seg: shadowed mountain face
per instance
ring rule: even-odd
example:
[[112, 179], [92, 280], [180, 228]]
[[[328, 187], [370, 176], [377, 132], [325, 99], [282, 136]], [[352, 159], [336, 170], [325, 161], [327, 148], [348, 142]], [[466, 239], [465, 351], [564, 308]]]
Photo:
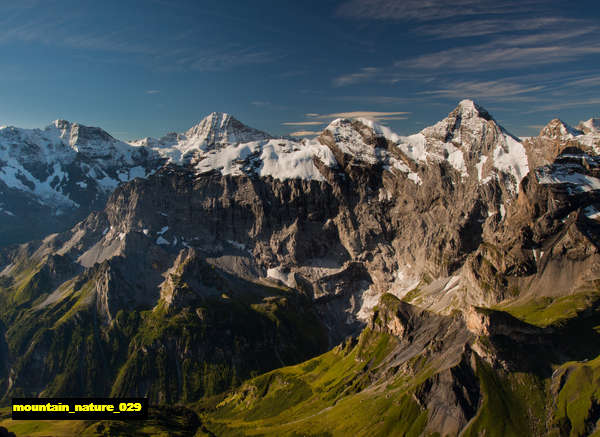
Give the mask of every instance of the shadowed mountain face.
[[[1, 346], [0, 386], [5, 400], [16, 395], [141, 395], [159, 404], [205, 399], [239, 386], [206, 414], [217, 435], [247, 431], [256, 425], [273, 435], [296, 433], [295, 421], [313, 419], [323, 433], [355, 430], [334, 423], [363, 401], [372, 415], [363, 417], [365, 435], [477, 432], [511, 417], [514, 421], [504, 434], [537, 435], [595, 428], [594, 403], [575, 414], [548, 403], [552, 396], [565, 396], [571, 367], [599, 355], [597, 348], [600, 206], [600, 137], [592, 119], [576, 130], [555, 119], [536, 137], [522, 141], [507, 133], [485, 109], [465, 100], [443, 120], [413, 136], [401, 137], [369, 120], [336, 120], [313, 140], [277, 139], [245, 126], [226, 114], [212, 114], [189, 132], [124, 144], [98, 129], [59, 121], [44, 131], [0, 130], [1, 178], [10, 196], [48, 208], [59, 198], [66, 205], [75, 200], [69, 184], [94, 188], [94, 201], [70, 204], [63, 214], [89, 214], [71, 229], [0, 251], [0, 293], [4, 340]], [[61, 184], [40, 188], [58, 169], [87, 166], [84, 181], [64, 170]], [[530, 398], [536, 409], [517, 414], [507, 402], [522, 403]], [[45, 155], [46, 169], [34, 177], [34, 163]], [[341, 343], [345, 344], [301, 366], [285, 367], [312, 358]], [[251, 381], [247, 378], [282, 367]]]

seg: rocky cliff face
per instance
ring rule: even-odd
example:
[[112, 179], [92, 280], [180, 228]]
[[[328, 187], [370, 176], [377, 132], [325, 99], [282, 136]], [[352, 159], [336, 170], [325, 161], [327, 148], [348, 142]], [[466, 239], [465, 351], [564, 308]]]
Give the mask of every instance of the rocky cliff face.
[[[97, 131], [58, 121], [53, 129], [28, 133], [45, 139], [46, 149], [70, 146], [70, 156], [119, 174], [115, 163], [96, 149], [98, 142], [126, 152], [129, 175], [115, 188], [102, 211], [92, 213], [68, 231], [0, 252], [0, 284], [7, 343], [2, 387], [5, 394], [144, 394], [159, 402], [195, 399], [225, 390], [252, 375], [309, 358], [363, 330], [395, 339], [393, 349], [385, 349], [385, 365], [373, 369], [361, 390], [394, 375], [405, 378], [423, 377], [411, 392], [419, 409], [427, 413], [426, 431], [450, 430], [452, 435], [481, 420], [489, 390], [488, 367], [499, 372], [534, 371], [528, 347], [548, 358], [535, 378], [547, 378], [552, 365], [595, 356], [571, 348], [562, 340], [572, 333], [552, 327], [563, 320], [588, 320], [585, 311], [593, 311], [599, 275], [598, 243], [600, 142], [593, 120], [576, 130], [555, 119], [537, 137], [521, 141], [504, 130], [486, 110], [465, 100], [443, 120], [413, 136], [401, 137], [369, 120], [335, 120], [314, 140], [276, 139], [245, 126], [226, 114], [213, 114], [186, 133], [124, 145]], [[144, 175], [129, 181], [133, 168], [144, 167]], [[549, 347], [558, 338], [564, 347], [559, 355]], [[522, 361], [508, 345], [513, 341], [523, 353]], [[54, 144], [48, 139], [50, 131], [59, 133]], [[17, 164], [4, 165], [3, 175]]]

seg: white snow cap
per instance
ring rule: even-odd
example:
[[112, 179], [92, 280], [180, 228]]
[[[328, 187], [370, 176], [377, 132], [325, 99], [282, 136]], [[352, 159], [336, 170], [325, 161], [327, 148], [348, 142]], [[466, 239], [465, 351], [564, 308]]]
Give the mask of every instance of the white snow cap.
[[187, 131], [184, 135], [190, 140], [194, 139], [196, 143], [203, 143], [208, 146], [227, 143], [228, 144], [263, 140], [272, 138], [269, 134], [247, 127], [229, 114], [220, 112], [213, 112], [206, 117], [199, 123]]
[[458, 105], [458, 109], [459, 107], [463, 113], [468, 113], [474, 115], [479, 114], [479, 110], [481, 109], [473, 100], [467, 99], [463, 99], [465, 100], [460, 101]]
[[552, 138], [567, 138], [571, 139], [582, 134], [582, 132], [572, 127], [558, 118], [557, 118], [550, 121], [540, 132], [540, 136]]
[[588, 120], [580, 123], [579, 128], [584, 131], [590, 133], [600, 133], [600, 118], [591, 118]]

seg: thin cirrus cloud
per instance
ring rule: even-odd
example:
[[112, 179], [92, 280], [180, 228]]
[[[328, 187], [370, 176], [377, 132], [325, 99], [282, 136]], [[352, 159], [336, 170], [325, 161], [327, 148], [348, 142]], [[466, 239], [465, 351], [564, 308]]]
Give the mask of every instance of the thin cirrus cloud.
[[526, 113], [545, 112], [554, 112], [557, 110], [585, 106], [593, 106], [600, 105], [600, 98], [585, 98], [581, 99], [575, 99], [565, 100], [558, 102], [554, 102], [550, 104], [538, 106], [526, 112]]
[[349, 95], [344, 96], [336, 96], [331, 98], [331, 100], [339, 101], [344, 102], [352, 102], [354, 103], [359, 102], [364, 104], [377, 105], [405, 104], [413, 104], [420, 99], [417, 97], [407, 97], [385, 96], [369, 95], [365, 96]]
[[600, 86], [600, 76], [592, 76], [594, 77], [589, 77], [578, 79], [568, 83], [569, 86], [578, 87]]
[[352, 112], [343, 112], [327, 114], [311, 114], [310, 116], [314, 118], [326, 119], [349, 118], [349, 119], [356, 118], [364, 118], [373, 120], [378, 121], [401, 120], [407, 119], [410, 112], [388, 112], [366, 111], [356, 111]]
[[515, 100], [516, 97], [521, 100], [536, 100], [537, 96], [532, 96], [526, 97], [525, 95], [543, 90], [545, 86], [539, 85], [535, 86], [531, 86], [500, 80], [494, 80], [490, 81], [470, 81], [454, 82], [446, 88], [422, 92], [421, 94], [446, 97], [457, 98], [471, 97], [486, 98], [494, 97], [497, 100], [507, 99], [508, 100]]
[[152, 95], [161, 93], [160, 92], [160, 90], [150, 89], [152, 90], [148, 90], [147, 89], [146, 94]]
[[[100, 32], [79, 28], [72, 16], [67, 15], [53, 20], [47, 18], [41, 19], [31, 18], [16, 24], [11, 16], [0, 19], [0, 44], [8, 44], [19, 42], [49, 46], [135, 56], [136, 61], [152, 69], [166, 70], [208, 72], [223, 71], [244, 65], [268, 63], [276, 59], [268, 50], [235, 43], [205, 45], [200, 51], [194, 42], [198, 35], [192, 35], [188, 32], [175, 33], [167, 38], [148, 38], [145, 32], [137, 32], [135, 27]], [[187, 39], [188, 45], [182, 45], [182, 41]]]
[[520, 11], [528, 11], [531, 7], [543, 4], [541, 0], [531, 0], [517, 1], [507, 0], [503, 1], [485, 0], [454, 0], [451, 5], [445, 0], [349, 0], [340, 5], [337, 10], [337, 14], [342, 17], [362, 20], [369, 19], [381, 20], [418, 21], [440, 20], [464, 16], [475, 16], [479, 15], [504, 13], [508, 10], [513, 12]]
[[600, 32], [600, 26], [587, 26], [576, 29], [561, 31], [547, 29], [547, 31], [525, 35], [515, 35], [498, 37], [487, 43], [475, 45], [460, 46], [419, 56], [409, 60], [395, 63], [394, 67], [405, 67], [423, 70], [431, 70], [443, 68], [459, 71], [490, 71], [502, 68], [513, 68], [560, 63], [571, 61], [587, 55], [600, 54], [600, 46], [597, 37]]
[[571, 62], [587, 57], [600, 54], [600, 43], [597, 38], [600, 28], [589, 26], [573, 30], [537, 33], [529, 35], [502, 36], [483, 44], [452, 47], [448, 49], [420, 55], [413, 58], [395, 62], [390, 66], [383, 68], [369, 67], [356, 72], [339, 76], [333, 79], [333, 85], [339, 87], [361, 83], [386, 81], [392, 83], [400, 80], [415, 79], [420, 73], [425, 80], [429, 73], [445, 72], [450, 73], [477, 73], [500, 70], [515, 70]]
[[12, 16], [7, 16], [0, 20], [0, 43], [24, 42], [29, 43], [37, 43], [49, 46], [63, 47], [75, 49], [85, 49], [128, 54], [144, 54], [149, 55], [157, 53], [157, 49], [150, 45], [133, 40], [128, 32], [123, 30], [117, 30], [110, 32], [97, 32], [84, 30], [73, 25], [74, 17], [68, 15], [54, 19], [46, 18], [42, 19], [31, 18], [17, 24]]
[[322, 115], [317, 115], [317, 117], [322, 118], [358, 118], [362, 117], [367, 118], [377, 118], [410, 114], [410, 112], [387, 112], [365, 111], [355, 111], [353, 112], [344, 112], [334, 113]]
[[355, 83], [368, 81], [380, 75], [384, 71], [380, 68], [370, 67], [364, 67], [358, 72], [340, 76], [334, 79], [333, 82], [334, 86], [341, 87], [346, 85], [350, 85]]
[[588, 27], [593, 24], [579, 19], [568, 19], [560, 17], [537, 17], [535, 18], [524, 18], [520, 19], [508, 18], [486, 19], [447, 23], [440, 23], [421, 25], [414, 30], [418, 34], [442, 39], [455, 38], [461, 38], [499, 34], [505, 34], [509, 32], [520, 32], [546, 30], [552, 30], [556, 31], [557, 28], [580, 26]]
[[289, 126], [312, 126], [321, 125], [325, 123], [322, 121], [304, 121], [302, 122], [286, 122], [282, 123], [282, 125]]
[[294, 136], [298, 137], [303, 136], [314, 136], [319, 134], [322, 132], [316, 131], [300, 130], [302, 131], [298, 131], [290, 133], [290, 136]]
[[[364, 118], [379, 122], [398, 120], [403, 120], [407, 119], [410, 112], [389, 112], [367, 111], [356, 111], [352, 112], [342, 112], [326, 114], [310, 113], [305, 114], [306, 118], [319, 119], [320, 121], [315, 120], [296, 122], [285, 122], [281, 125], [290, 126], [315, 126], [322, 125], [334, 119], [342, 118], [347, 119]], [[320, 133], [319, 131], [302, 130], [289, 134], [292, 136], [305, 136], [316, 135]]]
[[[356, 19], [414, 21], [424, 23], [412, 28], [411, 32], [418, 36], [445, 40], [462, 39], [466, 44], [450, 44], [445, 49], [419, 55], [384, 66], [370, 66], [334, 77], [333, 86], [340, 87], [365, 83], [383, 83], [394, 84], [401, 80], [412, 80], [423, 83], [433, 74], [442, 76], [454, 73], [466, 73], [473, 74], [503, 70], [516, 70], [577, 61], [584, 58], [600, 54], [600, 25], [590, 20], [560, 17], [551, 15], [542, 2], [534, 0], [517, 2], [510, 0], [500, 2], [467, 0], [458, 0], [450, 8], [445, 0], [408, 0], [401, 2], [390, 0], [349, 0], [342, 4], [337, 11], [340, 16]], [[423, 78], [414, 77], [419, 73]]]
[[427, 70], [450, 69], [454, 71], [492, 71], [506, 68], [513, 69], [520, 67], [528, 67], [560, 63], [572, 61], [587, 55], [600, 54], [600, 45], [584, 46], [564, 45], [551, 45], [531, 47], [499, 47], [494, 44], [486, 44], [478, 46], [462, 47], [449, 49], [445, 51], [422, 55], [407, 62], [402, 62], [403, 66], [414, 69]]
[[261, 64], [270, 62], [274, 59], [269, 52], [252, 48], [233, 48], [223, 51], [222, 49], [218, 51], [202, 53], [189, 53], [176, 60], [175, 64], [187, 70], [202, 72], [209, 72], [222, 71], [243, 65], [256, 64]]

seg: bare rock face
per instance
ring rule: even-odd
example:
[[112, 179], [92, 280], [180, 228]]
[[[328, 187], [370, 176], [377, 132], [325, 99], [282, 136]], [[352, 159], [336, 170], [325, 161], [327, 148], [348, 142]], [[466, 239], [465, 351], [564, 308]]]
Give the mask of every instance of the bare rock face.
[[[161, 286], [163, 296], [173, 299], [174, 288], [166, 272], [183, 264], [189, 250], [200, 260], [246, 280], [270, 282], [298, 290], [322, 306], [322, 314], [337, 341], [369, 319], [370, 310], [386, 291], [401, 297], [417, 289], [419, 305], [445, 314], [470, 305], [490, 305], [513, 296], [532, 275], [539, 275], [542, 246], [562, 229], [565, 213], [590, 204], [583, 205], [574, 191], [593, 187], [596, 164], [592, 149], [581, 144], [580, 134], [558, 121], [551, 122], [538, 141], [520, 142], [499, 126], [487, 111], [470, 101], [463, 101], [445, 119], [415, 135], [402, 138], [368, 120], [335, 120], [315, 142], [275, 144], [272, 138], [244, 126], [226, 114], [212, 114], [187, 133], [176, 137], [177, 145], [156, 147], [165, 157], [194, 152], [195, 161], [172, 162], [145, 179], [138, 178], [116, 189], [101, 216], [93, 215], [67, 234], [41, 244], [38, 253], [58, 250], [88, 268], [116, 257], [142, 260], [130, 276], [140, 290]], [[205, 162], [238, 149], [244, 140], [258, 149], [235, 164], [236, 171], [221, 166], [207, 172]], [[280, 160], [297, 159], [294, 165], [307, 167], [302, 177], [291, 178], [274, 170], [264, 177], [261, 169], [271, 165], [266, 149], [278, 154]], [[577, 263], [595, 253], [581, 233], [566, 233], [562, 244], [573, 246], [566, 258]], [[548, 157], [561, 150], [552, 162], [530, 172], [528, 159], [541, 147]], [[160, 292], [140, 292], [142, 305], [148, 305]], [[297, 158], [303, 149], [312, 159]], [[575, 174], [574, 164], [582, 168]]]

